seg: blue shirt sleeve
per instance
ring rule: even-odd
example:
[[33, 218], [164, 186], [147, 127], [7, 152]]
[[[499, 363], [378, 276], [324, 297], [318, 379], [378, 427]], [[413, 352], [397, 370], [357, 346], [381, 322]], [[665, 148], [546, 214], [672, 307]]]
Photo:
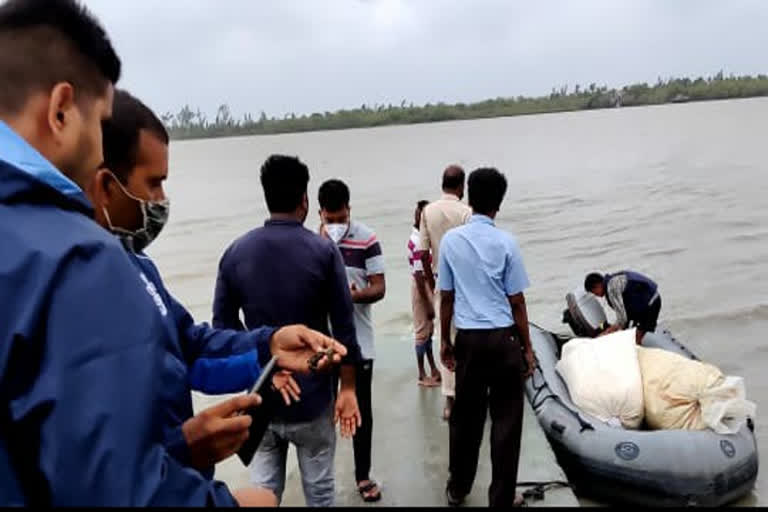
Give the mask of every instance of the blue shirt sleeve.
[[454, 276], [453, 271], [448, 261], [448, 258], [450, 250], [450, 239], [446, 234], [441, 242], [440, 246], [438, 266], [438, 288], [442, 291], [454, 291]]
[[[170, 457], [163, 444], [163, 419], [162, 384], [166, 329], [160, 312], [124, 251], [117, 244], [74, 248], [66, 260], [53, 262], [56, 267], [51, 279], [29, 279], [28, 275], [44, 275], [44, 268], [18, 267], [25, 270], [25, 286], [15, 291], [17, 302], [25, 306], [24, 315], [12, 316], [0, 310], [0, 339], [14, 343], [11, 360], [0, 360], [0, 373], [6, 382], [16, 382], [6, 403], [8, 419], [16, 427], [14, 434], [0, 428], [0, 437], [13, 436], [12, 443], [0, 443], [24, 458], [26, 470], [17, 469], [16, 478], [23, 478], [25, 487], [43, 493], [27, 499], [57, 506], [136, 506], [159, 505], [192, 506], [235, 505], [234, 499], [222, 483], [206, 480], [199, 472], [183, 467]], [[0, 302], [4, 302], [6, 289], [0, 289]], [[50, 259], [36, 258], [51, 264]]]
[[205, 323], [196, 324], [188, 311], [169, 294], [169, 306], [177, 325], [182, 345], [188, 364], [193, 364], [198, 358], [205, 357], [219, 358], [242, 354], [256, 349], [260, 354], [270, 354], [269, 342], [276, 329], [271, 327], [262, 327], [249, 331], [240, 331], [229, 329], [217, 329]]
[[521, 293], [530, 286], [529, 280], [518, 244], [514, 241], [510, 241], [508, 245], [504, 273], [504, 281], [505, 291], [508, 296], [512, 296]]
[[256, 381], [261, 373], [257, 352], [252, 351], [240, 355], [223, 358], [200, 358], [195, 361], [189, 371], [190, 387], [194, 390], [213, 395], [239, 392], [249, 389]]

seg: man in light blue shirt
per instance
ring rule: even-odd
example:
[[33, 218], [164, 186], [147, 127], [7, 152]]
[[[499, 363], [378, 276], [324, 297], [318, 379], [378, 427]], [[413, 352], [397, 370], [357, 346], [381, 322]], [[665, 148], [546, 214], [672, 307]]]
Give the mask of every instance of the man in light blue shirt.
[[[530, 340], [524, 294], [529, 282], [517, 241], [513, 236], [495, 227], [494, 220], [507, 189], [506, 178], [497, 169], [483, 168], [475, 171], [468, 177], [469, 203], [474, 212], [469, 224], [451, 230], [443, 238], [439, 253], [438, 283], [441, 294], [440, 318], [442, 323], [441, 357], [446, 367], [456, 371], [456, 398], [450, 420], [450, 474], [446, 491], [449, 504], [458, 506], [470, 492], [474, 481], [487, 411], [490, 406], [492, 422], [491, 452], [493, 475], [489, 493], [489, 506], [506, 507], [520, 504], [521, 498], [515, 495], [523, 414], [523, 383], [535, 366]], [[457, 330], [455, 347], [448, 336], [452, 317]]]

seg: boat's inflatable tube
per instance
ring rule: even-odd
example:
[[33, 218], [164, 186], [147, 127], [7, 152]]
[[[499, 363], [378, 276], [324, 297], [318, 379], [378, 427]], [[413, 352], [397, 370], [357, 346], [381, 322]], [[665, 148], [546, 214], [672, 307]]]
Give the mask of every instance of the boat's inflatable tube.
[[[651, 506], [717, 506], [729, 503], [749, 493], [753, 487], [758, 473], [758, 453], [751, 419], [735, 435], [720, 435], [712, 431], [661, 430], [657, 431], [627, 430], [610, 426], [582, 412], [572, 403], [566, 386], [555, 370], [561, 346], [568, 339], [531, 325], [531, 339], [539, 367], [526, 383], [526, 394], [548, 439], [556, 454], [559, 462], [580, 494], [619, 503], [632, 503]], [[572, 317], [580, 330], [598, 330], [602, 319], [589, 298], [573, 296], [569, 302], [569, 310], [578, 313]], [[666, 349], [694, 359], [694, 355], [667, 331], [645, 334], [643, 346]]]

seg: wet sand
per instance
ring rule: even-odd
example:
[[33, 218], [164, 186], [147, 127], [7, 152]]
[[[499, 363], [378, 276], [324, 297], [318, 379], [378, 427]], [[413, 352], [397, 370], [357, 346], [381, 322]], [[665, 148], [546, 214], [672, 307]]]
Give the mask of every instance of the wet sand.
[[[372, 477], [380, 483], [383, 498], [376, 506], [446, 506], [444, 489], [448, 473], [448, 427], [441, 418], [443, 399], [439, 388], [419, 388], [416, 383], [416, 367], [412, 347], [402, 342], [379, 343], [374, 372], [374, 432]], [[526, 400], [519, 478], [519, 482], [566, 480]], [[352, 441], [339, 439], [337, 443], [336, 466], [336, 506], [358, 506], [364, 504], [355, 488]], [[488, 506], [487, 493], [491, 472], [488, 428], [486, 428], [475, 485], [466, 502], [467, 506]], [[305, 506], [295, 452], [292, 448], [288, 455], [286, 488], [282, 504], [286, 506]], [[234, 456], [217, 467], [216, 478], [235, 488], [249, 485], [248, 469]], [[527, 502], [532, 506], [580, 506], [570, 489], [563, 487], [546, 491], [544, 500]], [[216, 402], [223, 398], [197, 395], [195, 400], [196, 409]]]

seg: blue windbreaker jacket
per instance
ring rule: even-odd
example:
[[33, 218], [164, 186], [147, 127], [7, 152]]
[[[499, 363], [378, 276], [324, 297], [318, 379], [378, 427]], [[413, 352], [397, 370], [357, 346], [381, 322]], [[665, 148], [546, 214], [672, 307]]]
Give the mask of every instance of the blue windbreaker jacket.
[[[170, 345], [165, 354], [165, 379], [162, 391], [166, 401], [165, 442], [170, 453], [183, 464], [189, 464], [187, 445], [181, 429], [183, 422], [193, 416], [190, 388], [209, 394], [233, 393], [245, 390], [254, 384], [261, 372], [257, 353], [269, 353], [269, 341], [275, 329], [264, 327], [250, 332], [211, 328], [207, 323], [195, 324], [191, 315], [167, 290], [156, 267], [150, 258], [143, 254], [129, 253], [147, 287], [151, 289], [150, 293], [157, 296], [155, 301], [168, 311], [163, 317], [169, 336]], [[206, 477], [212, 477], [214, 467], [202, 472]]]
[[90, 219], [90, 205], [78, 188], [5, 124], [0, 121], [0, 505], [235, 505], [226, 487], [177, 462], [163, 446], [167, 405], [163, 393], [167, 348], [172, 345], [164, 313], [118, 240]]

